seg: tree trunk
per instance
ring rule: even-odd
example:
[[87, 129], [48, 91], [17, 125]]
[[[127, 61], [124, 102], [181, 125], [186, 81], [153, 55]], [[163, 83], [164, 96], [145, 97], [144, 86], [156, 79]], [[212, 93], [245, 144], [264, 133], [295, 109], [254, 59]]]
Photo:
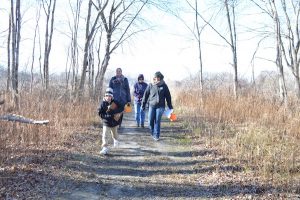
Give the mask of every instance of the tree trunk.
[[232, 64], [234, 72], [234, 94], [235, 98], [238, 98], [238, 72], [237, 57], [237, 53], [236, 36], [236, 32], [235, 13], [235, 9], [234, 11], [235, 6], [232, 6], [232, 18], [231, 18], [229, 6], [228, 0], [225, 0], [225, 5], [227, 16], [227, 20], [230, 33], [230, 45], [232, 53], [232, 59], [233, 63]]
[[31, 70], [31, 77], [30, 88], [30, 92], [32, 93], [34, 82], [33, 84], [34, 80], [34, 73], [33, 73], [35, 58], [35, 52], [36, 40], [37, 32], [39, 27], [40, 11], [40, 4], [39, 7], [36, 17], [37, 16], [35, 29], [34, 33], [33, 44], [32, 55]]
[[276, 64], [279, 74], [279, 88], [281, 100], [284, 105], [287, 105], [287, 91], [286, 87], [285, 80], [283, 65], [282, 61], [283, 61], [282, 57], [281, 34], [280, 22], [278, 16], [278, 14], [275, 3], [273, 0], [269, 0], [269, 3], [271, 7], [272, 11], [272, 15], [274, 23], [274, 30], [276, 38]]
[[297, 92], [297, 96], [299, 100], [300, 98], [300, 80], [299, 76], [295, 76], [296, 86]]
[[21, 27], [21, 23], [20, 4], [20, 0], [16, 0], [15, 9], [14, 8], [14, 2], [15, 1], [11, 0], [11, 22], [12, 30], [11, 28], [12, 34], [12, 81], [13, 97], [16, 110], [17, 109], [19, 109], [19, 100], [18, 81], [18, 77], [19, 59], [19, 48], [20, 40], [21, 34], [20, 36]]
[[197, 0], [195, 0], [195, 18], [196, 22], [197, 36], [198, 49], [199, 61], [199, 83], [201, 95], [201, 99], [202, 99], [203, 89], [203, 66], [202, 57], [201, 40], [201, 32], [203, 29], [200, 31], [198, 19], [198, 7]]
[[[73, 19], [72, 20], [73, 24], [71, 26], [71, 21], [70, 24], [71, 30], [70, 30], [72, 34], [71, 37], [71, 43], [70, 47], [71, 55], [70, 62], [71, 60], [70, 68], [66, 70], [66, 75], [68, 80], [68, 84], [70, 81], [71, 86], [71, 90], [74, 94], [78, 85], [78, 72], [79, 68], [78, 57], [78, 33], [79, 23], [81, 11], [82, 0], [78, 0], [76, 1], [75, 10], [72, 6], [72, 0], [69, 0], [69, 2], [72, 12]], [[68, 86], [66, 89], [69, 90]]]
[[88, 59], [90, 48], [90, 46], [91, 40], [95, 33], [97, 24], [98, 24], [99, 18], [104, 10], [108, 3], [108, 0], [106, 0], [103, 6], [98, 8], [99, 9], [96, 17], [90, 30], [90, 27], [91, 13], [93, 2], [94, 1], [90, 0], [89, 3], [88, 9], [88, 13], [86, 25], [86, 32], [84, 50], [83, 65], [82, 70], [79, 87], [78, 92], [77, 91], [79, 100], [83, 95], [87, 69], [88, 63]]
[[[46, 26], [45, 39], [44, 58], [44, 67], [43, 69], [44, 73], [45, 89], [48, 89], [49, 87], [49, 59], [51, 50], [53, 33], [54, 23], [54, 16], [56, 5], [56, 0], [50, 0], [50, 1], [48, 4], [47, 11], [45, 8], [46, 20]], [[49, 21], [51, 17], [51, 23], [49, 27]]]
[[9, 16], [9, 28], [8, 32], [7, 49], [7, 57], [8, 55], [7, 62], [7, 89], [6, 87], [7, 93], [10, 89], [11, 85], [12, 82], [11, 81], [11, 53], [10, 55], [11, 51], [11, 42], [12, 26], [12, 18], [11, 16], [12, 12]]

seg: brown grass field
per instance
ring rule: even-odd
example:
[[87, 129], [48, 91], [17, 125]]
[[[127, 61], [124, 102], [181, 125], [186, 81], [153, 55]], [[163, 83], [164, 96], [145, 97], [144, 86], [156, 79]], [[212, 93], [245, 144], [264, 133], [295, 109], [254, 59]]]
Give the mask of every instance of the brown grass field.
[[[192, 145], [197, 145], [198, 141], [204, 140], [207, 147], [215, 149], [220, 153], [229, 158], [230, 162], [241, 165], [247, 170], [255, 171], [256, 176], [263, 177], [266, 182], [275, 185], [294, 186], [299, 183], [300, 175], [300, 109], [296, 100], [291, 100], [287, 109], [278, 102], [253, 94], [242, 95], [236, 100], [231, 94], [221, 90], [201, 95], [199, 91], [195, 90], [179, 89], [173, 93], [173, 102], [178, 119], [184, 122], [185, 126], [193, 131], [188, 137], [192, 140]], [[4, 163], [10, 159], [16, 157], [22, 152], [23, 164], [30, 166], [30, 162], [26, 161], [26, 152], [33, 149], [40, 150], [52, 149], [53, 150], [63, 148], [73, 134], [81, 130], [94, 125], [99, 121], [97, 114], [98, 101], [86, 100], [79, 102], [73, 102], [51, 94], [43, 95], [37, 92], [32, 94], [26, 93], [21, 94], [20, 110], [16, 114], [35, 119], [47, 119], [51, 122], [47, 125], [40, 125], [24, 124], [16, 122], [0, 121], [0, 162]], [[6, 104], [1, 106], [0, 114], [13, 113], [17, 111], [9, 107], [9, 99], [6, 99]], [[300, 189], [298, 184], [296, 187], [299, 193]]]

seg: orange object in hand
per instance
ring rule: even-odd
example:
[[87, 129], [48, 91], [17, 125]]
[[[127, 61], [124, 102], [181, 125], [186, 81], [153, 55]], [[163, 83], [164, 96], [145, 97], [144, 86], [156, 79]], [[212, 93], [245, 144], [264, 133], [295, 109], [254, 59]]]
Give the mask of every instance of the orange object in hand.
[[173, 113], [171, 113], [170, 117], [170, 121], [176, 121], [177, 120], [177, 116]]
[[124, 112], [128, 113], [131, 112], [132, 112], [132, 109], [129, 103], [129, 106], [127, 103], [124, 108]]

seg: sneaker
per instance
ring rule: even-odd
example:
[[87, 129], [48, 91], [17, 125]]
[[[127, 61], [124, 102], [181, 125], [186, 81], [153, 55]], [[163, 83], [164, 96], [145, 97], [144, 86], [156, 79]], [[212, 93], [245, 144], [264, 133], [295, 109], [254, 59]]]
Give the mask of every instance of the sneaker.
[[114, 147], [118, 147], [119, 145], [119, 141], [118, 140], [114, 140]]
[[141, 127], [144, 128], [144, 124], [141, 124]]
[[160, 141], [158, 140], [160, 139], [155, 136], [153, 136], [153, 139], [156, 141]]
[[100, 154], [104, 155], [108, 154], [109, 150], [107, 147], [103, 147], [101, 151], [100, 150]]
[[138, 127], [141, 125], [137, 124], [137, 128]]

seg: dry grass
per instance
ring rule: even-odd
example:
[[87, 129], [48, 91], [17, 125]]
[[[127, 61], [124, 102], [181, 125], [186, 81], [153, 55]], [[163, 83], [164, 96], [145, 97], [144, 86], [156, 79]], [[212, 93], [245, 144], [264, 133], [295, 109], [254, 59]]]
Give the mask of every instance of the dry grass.
[[[49, 125], [39, 125], [19, 123], [18, 122], [0, 121], [0, 150], [1, 154], [0, 161], [3, 162], [19, 152], [25, 152], [34, 149], [56, 149], [63, 145], [74, 132], [79, 131], [94, 124], [96, 124], [99, 119], [97, 117], [97, 109], [98, 103], [93, 101], [88, 100], [80, 102], [75, 102], [67, 101], [63, 98], [58, 98], [51, 94], [44, 94], [37, 92], [32, 94], [26, 93], [21, 94], [20, 110], [18, 111], [12, 109], [7, 106], [3, 106], [0, 112], [0, 114], [7, 114], [8, 112], [29, 118], [39, 120], [49, 120]], [[9, 100], [5, 104], [9, 104]]]
[[[245, 169], [254, 170], [258, 176], [262, 176], [273, 183], [285, 183], [289, 186], [300, 180], [300, 122], [300, 112], [297, 101], [290, 101], [289, 109], [284, 108], [277, 102], [250, 92], [236, 100], [227, 90], [220, 90], [205, 94], [201, 97], [199, 91], [192, 89], [177, 90], [174, 104], [178, 117], [185, 120], [186, 125], [194, 130], [194, 139], [195, 145], [201, 139], [205, 139], [206, 145], [210, 147], [216, 148], [233, 162], [243, 165]], [[21, 93], [20, 109], [17, 113], [9, 107], [9, 100], [1, 107], [0, 114], [10, 112], [34, 119], [47, 119], [51, 122], [46, 126], [0, 121], [0, 163], [4, 162], [20, 152], [26, 153], [33, 149], [60, 149], [74, 133], [79, 131], [84, 132], [89, 126], [97, 124], [99, 120], [96, 111], [99, 102], [87, 100], [80, 102], [73, 102], [61, 95], [57, 96], [56, 91], [45, 94], [37, 91], [33, 94]]]
[[195, 142], [201, 139], [205, 139], [207, 145], [216, 148], [234, 162], [244, 165], [246, 169], [255, 170], [260, 176], [264, 176], [267, 180], [273, 183], [285, 183], [294, 184], [300, 177], [300, 122], [300, 112], [297, 106], [297, 101], [291, 101], [288, 109], [276, 102], [250, 92], [245, 95], [240, 96], [237, 100], [233, 98], [233, 95], [223, 90], [207, 93], [200, 97], [200, 92], [196, 90], [187, 90], [185, 89], [176, 93], [176, 105], [181, 108], [178, 111], [185, 121], [187, 126], [193, 128], [195, 135]]

